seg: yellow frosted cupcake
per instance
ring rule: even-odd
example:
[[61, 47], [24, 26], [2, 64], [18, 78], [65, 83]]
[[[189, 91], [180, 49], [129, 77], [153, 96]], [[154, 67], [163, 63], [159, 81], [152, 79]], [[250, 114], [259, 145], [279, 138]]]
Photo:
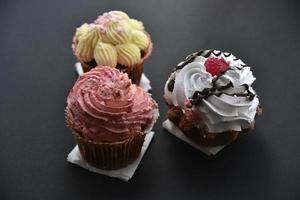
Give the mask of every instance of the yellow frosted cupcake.
[[150, 56], [152, 49], [152, 44], [150, 36], [145, 30], [142, 22], [131, 18], [125, 13], [121, 11], [111, 11], [105, 13], [97, 18], [93, 23], [88, 24], [86, 23], [77, 28], [73, 41], [72, 49], [75, 56], [82, 65], [85, 72], [86, 72], [98, 65], [114, 67], [123, 72], [126, 72], [132, 81], [132, 83], [139, 84], [143, 70], [143, 64], [146, 58]]

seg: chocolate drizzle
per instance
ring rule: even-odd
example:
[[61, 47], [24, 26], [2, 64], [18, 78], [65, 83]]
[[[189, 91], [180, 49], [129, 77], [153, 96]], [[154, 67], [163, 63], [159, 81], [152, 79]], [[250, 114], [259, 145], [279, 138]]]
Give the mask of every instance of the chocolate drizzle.
[[[217, 57], [221, 55], [221, 54], [225, 56], [223, 57], [228, 57], [233, 56], [233, 54], [226, 52], [222, 52], [218, 50], [214, 50], [210, 49], [211, 50], [201, 50], [192, 54], [188, 55], [185, 60], [186, 61], [182, 61], [184, 62], [179, 63], [175, 69], [176, 70], [184, 68], [186, 65], [194, 61], [197, 56], [201, 56], [207, 58], [211, 56], [212, 54], [216, 56]], [[236, 57], [234, 57], [233, 61], [240, 60]], [[243, 64], [240, 66], [244, 67], [247, 65]]]
[[181, 69], [188, 64], [194, 61], [197, 56], [197, 54], [192, 54], [188, 56], [187, 57], [182, 63], [181, 63], [177, 65], [176, 70]]
[[231, 53], [225, 52], [222, 54], [226, 57], [228, 57], [232, 55]]
[[212, 51], [213, 50], [209, 50], [204, 52], [200, 55], [202, 56], [206, 58], [207, 58], [211, 55]]
[[251, 99], [252, 101], [255, 96], [256, 95], [249, 90], [249, 86], [248, 84], [244, 84], [241, 86], [244, 86], [246, 90], [247, 93], [237, 93], [229, 94], [221, 91], [224, 90], [234, 86], [233, 85], [232, 81], [227, 84], [222, 86], [217, 86], [217, 84], [216, 84], [220, 77], [228, 71], [230, 70], [234, 70], [231, 68], [229, 68], [224, 71], [219, 76], [215, 77], [212, 81], [213, 87], [211, 88], [206, 88], [201, 91], [195, 91], [192, 97], [190, 98], [192, 105], [199, 105], [201, 104], [203, 99], [206, 99], [212, 95], [220, 96], [223, 94], [225, 94], [229, 96], [248, 97], [250, 101]]
[[196, 53], [197, 56], [201, 56], [205, 51], [203, 50], [201, 50], [197, 52]]
[[175, 83], [175, 78], [172, 79], [168, 82], [167, 87], [170, 92], [173, 92]]
[[[249, 90], [249, 85], [245, 84], [243, 85], [245, 88], [247, 93], [237, 93], [229, 94], [221, 91], [227, 89], [231, 87], [233, 87], [233, 83], [231, 82], [223, 86], [217, 86], [216, 83], [222, 75], [226, 73], [229, 70], [233, 70], [232, 68], [228, 68], [219, 75], [212, 80], [213, 87], [211, 88], [205, 88], [204, 90], [200, 91], [195, 91], [191, 98], [190, 98], [192, 105], [197, 105], [201, 104], [203, 99], [207, 99], [209, 96], [213, 95], [220, 96], [223, 94], [230, 95], [228, 96], [248, 97], [251, 101], [257, 95], [253, 93]], [[188, 64], [194, 61], [197, 56], [201, 56], [207, 58], [211, 56], [212, 54], [218, 57], [218, 56], [223, 55], [224, 57], [228, 57], [233, 56], [233, 54], [226, 52], [222, 52], [217, 50], [213, 50], [211, 49], [209, 50], [201, 50], [192, 54], [188, 55], [184, 61], [178, 64], [175, 70], [179, 70], [183, 68]], [[173, 92], [174, 88], [175, 81], [175, 77], [168, 82], [168, 83], [167, 87], [170, 92]], [[246, 65], [247, 64], [241, 64], [241, 66], [235, 66], [237, 70], [242, 70]], [[240, 60], [240, 59], [234, 56], [233, 60], [235, 61]]]
[[199, 105], [201, 104], [203, 99], [207, 99], [209, 96], [214, 95], [218, 95], [218, 96], [222, 94], [223, 92], [216, 93], [216, 91], [219, 91], [227, 89], [234, 86], [233, 85], [232, 82], [230, 82], [227, 84], [223, 86], [217, 86], [214, 81], [213, 83], [213, 87], [211, 88], [206, 88], [201, 91], [195, 91], [191, 99], [190, 98], [192, 105]]
[[212, 51], [213, 54], [218, 57], [219, 56], [221, 55], [221, 51], [220, 51], [214, 50], [216, 51]]
[[216, 85], [216, 81], [213, 81], [213, 87], [211, 88], [205, 88], [204, 90], [200, 91], [195, 91], [192, 97], [190, 98], [192, 106], [193, 105], [199, 105], [201, 104], [203, 99], [206, 99], [212, 95], [220, 96], [223, 94], [225, 94], [229, 96], [246, 97], [248, 97], [250, 101], [251, 99], [252, 101], [255, 96], [256, 95], [249, 90], [249, 85], [245, 84], [241, 85], [245, 87], [247, 93], [237, 93], [229, 94], [225, 92], [222, 92], [222, 90], [225, 90], [231, 87], [233, 87], [233, 83], [231, 82], [223, 86], [218, 86]]
[[[254, 95], [254, 93], [250, 91], [249, 86], [248, 84], [243, 84], [243, 85], [246, 89], [248, 95], [246, 96], [249, 97], [250, 100], [253, 100], [256, 95], [255, 93]], [[236, 94], [237, 96], [239, 95], [237, 94]]]

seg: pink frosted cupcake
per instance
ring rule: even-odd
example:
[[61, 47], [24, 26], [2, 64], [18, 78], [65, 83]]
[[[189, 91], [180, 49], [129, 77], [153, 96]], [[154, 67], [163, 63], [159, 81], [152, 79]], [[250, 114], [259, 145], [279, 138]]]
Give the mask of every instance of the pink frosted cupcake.
[[95, 68], [79, 77], [73, 88], [71, 90], [67, 98], [66, 117], [67, 126], [71, 129], [78, 145], [82, 156], [88, 163], [98, 168], [105, 169], [116, 169], [124, 167], [133, 162], [138, 156], [144, 141], [145, 135], [150, 132], [158, 116], [158, 110], [156, 102], [151, 98], [150, 94], [144, 92], [142, 88], [132, 84], [127, 74], [121, 72], [114, 68], [101, 66]]

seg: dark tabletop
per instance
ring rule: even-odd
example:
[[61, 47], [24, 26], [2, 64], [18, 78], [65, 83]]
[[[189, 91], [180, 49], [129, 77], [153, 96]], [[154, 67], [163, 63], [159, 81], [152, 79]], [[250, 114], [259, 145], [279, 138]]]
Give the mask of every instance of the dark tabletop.
[[[0, 83], [0, 200], [13, 199], [84, 199], [82, 197], [102, 199], [269, 199], [300, 199], [300, 133], [299, 129], [300, 93], [299, 87], [300, 73], [300, 1], [270, 1], [212, 0], [174, 1], [170, 0], [124, 1], [113, 0], [109, 1], [71, 1], [49, 1], [31, 0], [18, 2], [0, 0], [0, 56], [1, 60]], [[75, 61], [71, 51], [71, 41], [76, 27], [87, 21], [90, 22], [100, 14], [109, 10], [124, 10], [131, 16], [143, 21], [154, 42], [154, 49], [151, 57], [145, 62], [144, 71], [152, 82], [154, 99], [159, 103], [161, 117], [154, 127], [156, 135], [134, 176], [128, 183], [84, 170], [66, 162], [66, 157], [75, 144], [71, 135], [64, 122], [64, 109], [66, 105], [66, 97], [76, 78], [73, 66]], [[162, 126], [167, 108], [162, 99], [164, 83], [173, 67], [187, 55], [200, 49], [218, 49], [232, 52], [250, 65], [257, 79], [254, 86], [259, 95], [264, 111], [263, 116], [257, 119], [256, 129], [224, 149], [214, 157], [208, 157], [163, 130]]]

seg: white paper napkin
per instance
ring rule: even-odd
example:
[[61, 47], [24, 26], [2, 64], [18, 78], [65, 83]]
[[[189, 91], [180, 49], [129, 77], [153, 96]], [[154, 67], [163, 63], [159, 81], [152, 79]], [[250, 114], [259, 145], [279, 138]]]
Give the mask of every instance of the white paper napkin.
[[94, 167], [88, 164], [82, 157], [79, 150], [77, 144], [74, 148], [69, 154], [67, 158], [68, 163], [69, 162], [77, 165], [92, 172], [105, 175], [112, 177], [118, 178], [124, 181], [129, 181], [127, 180], [131, 179], [135, 172], [152, 139], [154, 135], [154, 132], [150, 132], [146, 135], [144, 143], [142, 147], [141, 152], [138, 158], [131, 164], [124, 168], [123, 168], [116, 170], [102, 170]]
[[78, 63], [75, 63], [75, 69], [77, 73], [79, 76], [84, 73], [82, 66], [80, 62], [76, 62]]
[[195, 148], [201, 151], [207, 155], [214, 155], [216, 154], [225, 147], [225, 145], [213, 147], [209, 147], [203, 146], [199, 144], [196, 143], [184, 135], [180, 129], [174, 124], [169, 120], [167, 120], [163, 122], [162, 126], [169, 132], [178, 138], [189, 144]]
[[[147, 92], [152, 89], [150, 84], [150, 80], [148, 79], [144, 73], [143, 73], [141, 78], [140, 85], [138, 85], [144, 89], [144, 91], [148, 91]], [[82, 66], [81, 66], [80, 62], [76, 62], [78, 63], [75, 63], [75, 69], [77, 73], [79, 76], [84, 73], [83, 70]]]

